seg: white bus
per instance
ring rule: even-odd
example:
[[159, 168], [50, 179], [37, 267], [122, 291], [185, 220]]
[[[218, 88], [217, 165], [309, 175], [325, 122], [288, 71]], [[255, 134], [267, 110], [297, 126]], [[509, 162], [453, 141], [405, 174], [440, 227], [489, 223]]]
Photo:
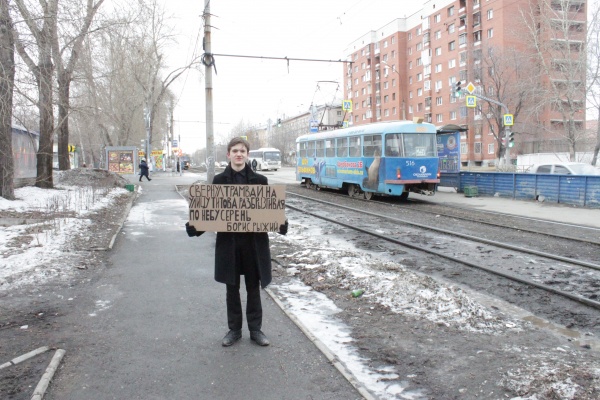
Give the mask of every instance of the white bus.
[[252, 166], [254, 160], [256, 160], [256, 170], [262, 171], [265, 170], [274, 170], [276, 171], [281, 168], [281, 153], [278, 149], [274, 148], [262, 148], [255, 150], [251, 150], [249, 153], [249, 162]]

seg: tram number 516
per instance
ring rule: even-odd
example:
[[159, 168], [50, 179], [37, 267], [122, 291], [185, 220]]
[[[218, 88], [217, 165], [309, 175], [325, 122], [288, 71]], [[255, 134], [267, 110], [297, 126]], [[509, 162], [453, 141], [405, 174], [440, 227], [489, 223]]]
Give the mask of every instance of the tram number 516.
[[415, 166], [415, 161], [411, 160], [407, 160], [405, 161], [406, 165], [407, 166]]

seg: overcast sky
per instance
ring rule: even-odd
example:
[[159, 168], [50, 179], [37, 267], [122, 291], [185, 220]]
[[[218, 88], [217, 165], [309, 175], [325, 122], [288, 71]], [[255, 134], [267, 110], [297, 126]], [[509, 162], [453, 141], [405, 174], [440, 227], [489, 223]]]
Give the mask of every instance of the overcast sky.
[[[212, 53], [219, 54], [330, 60], [345, 60], [347, 45], [372, 30], [377, 30], [397, 18], [408, 16], [422, 8], [418, 5], [410, 5], [408, 1], [388, 0], [308, 0], [292, 2], [277, 0], [212, 0], [210, 5], [212, 32]], [[229, 131], [241, 121], [258, 126], [266, 126], [267, 122], [308, 111], [311, 104], [319, 105], [343, 98], [343, 64], [334, 62], [306, 62], [277, 60], [254, 59], [216, 56], [216, 75], [213, 74], [214, 120], [215, 142], [224, 141]], [[172, 86], [179, 101], [175, 113], [175, 135], [181, 135], [181, 145], [186, 153], [205, 146], [205, 98], [204, 67], [200, 72], [189, 72]], [[195, 47], [197, 54], [202, 54], [203, 25], [201, 15], [205, 0], [158, 0], [163, 2], [169, 15], [173, 15], [177, 30], [178, 45], [169, 48], [169, 61], [174, 68], [182, 65], [191, 58]]]

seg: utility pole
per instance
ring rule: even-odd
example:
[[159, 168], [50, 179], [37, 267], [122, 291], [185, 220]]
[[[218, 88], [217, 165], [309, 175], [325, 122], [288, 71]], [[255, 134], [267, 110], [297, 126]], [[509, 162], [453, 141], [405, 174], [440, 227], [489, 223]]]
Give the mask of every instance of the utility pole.
[[212, 183], [215, 173], [215, 164], [213, 114], [212, 72], [212, 67], [214, 63], [211, 47], [210, 0], [205, 0], [204, 5], [204, 40], [203, 47], [204, 51], [203, 62], [205, 66], [205, 86], [206, 108], [206, 138], [207, 160], [207, 183]]

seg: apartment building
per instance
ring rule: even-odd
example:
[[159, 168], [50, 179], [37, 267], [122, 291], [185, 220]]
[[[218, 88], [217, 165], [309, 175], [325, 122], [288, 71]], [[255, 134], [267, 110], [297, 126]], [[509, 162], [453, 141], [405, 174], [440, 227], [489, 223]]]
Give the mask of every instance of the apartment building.
[[[513, 159], [519, 152], [537, 150], [551, 144], [555, 147], [565, 146], [565, 115], [569, 115], [569, 129], [584, 129], [584, 84], [571, 91], [573, 79], [585, 79], [581, 69], [573, 68], [581, 57], [585, 37], [586, 5], [584, 0], [543, 0], [545, 7], [531, 7], [530, 0], [432, 0], [423, 2], [421, 11], [405, 18], [399, 18], [376, 30], [368, 32], [350, 44], [347, 50], [348, 62], [344, 67], [344, 82], [345, 98], [353, 101], [353, 110], [346, 120], [351, 126], [389, 120], [421, 118], [438, 126], [455, 125], [468, 129], [461, 134], [461, 161], [463, 166], [489, 166], [504, 155], [502, 117], [503, 113], [520, 113], [515, 117], [516, 147], [510, 150]], [[492, 100], [503, 100], [506, 107], [478, 98], [476, 108], [467, 107], [465, 97], [467, 83], [472, 83], [476, 94]], [[543, 61], [531, 50], [530, 28], [534, 26], [545, 44]], [[526, 55], [522, 67], [497, 55], [510, 52]], [[500, 71], [501, 65], [490, 62], [497, 59], [512, 68], [514, 77], [499, 83], [500, 75], [507, 75], [508, 69]], [[580, 102], [582, 112], [575, 114], [564, 108]], [[453, 89], [460, 80], [463, 94], [457, 97]], [[576, 78], [565, 79], [566, 71], [577, 69]], [[550, 96], [557, 97], [554, 101], [541, 101]], [[570, 92], [569, 99], [562, 95]], [[552, 29], [539, 29], [547, 25]], [[535, 81], [527, 81], [535, 75]]]

